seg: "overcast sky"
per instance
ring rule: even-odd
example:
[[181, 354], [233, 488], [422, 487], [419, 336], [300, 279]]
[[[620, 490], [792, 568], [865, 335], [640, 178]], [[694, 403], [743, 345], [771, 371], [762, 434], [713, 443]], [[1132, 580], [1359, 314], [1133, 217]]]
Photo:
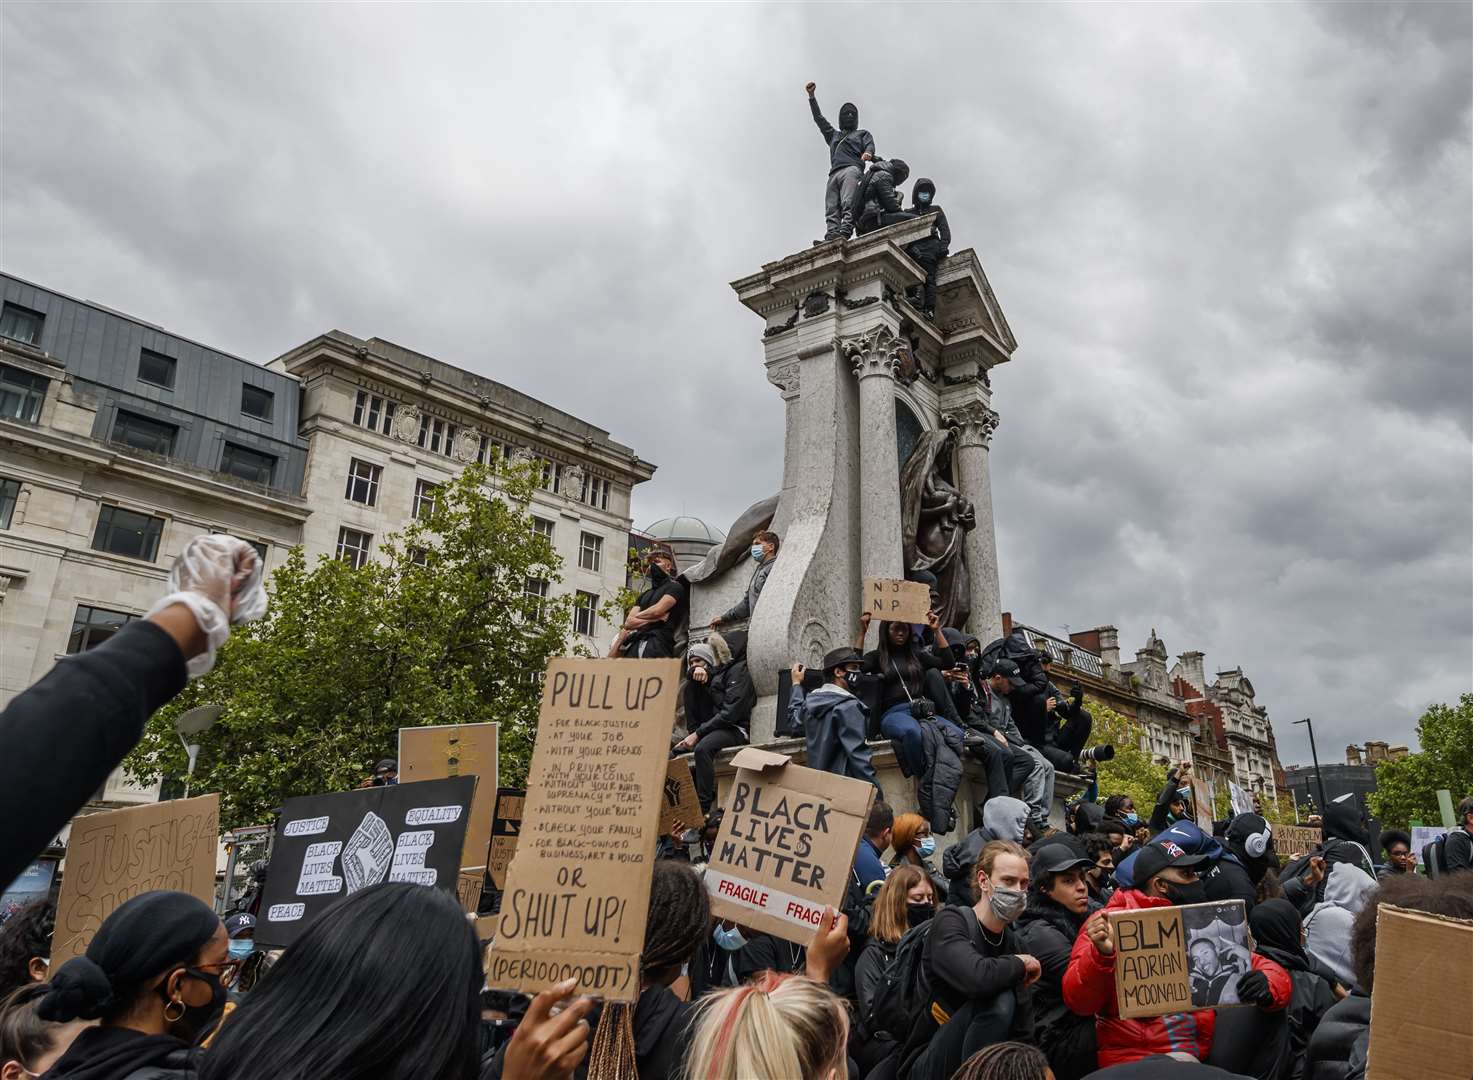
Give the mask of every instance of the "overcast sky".
[[1473, 222], [1470, 218], [1470, 5], [1462, 3], [1275, 5], [605, 6], [93, 5], [6, 3], [3, 10], [3, 268], [262, 362], [330, 327], [390, 339], [502, 381], [600, 425], [661, 469], [635, 496], [635, 526], [683, 511], [725, 528], [744, 507], [780, 486], [783, 406], [761, 370], [761, 322], [737, 303], [727, 283], [819, 237], [826, 155], [801, 91], [810, 78], [828, 115], [853, 98], [879, 146], [935, 180], [958, 248], [975, 247], [1021, 346], [992, 377], [1002, 424], [991, 455], [1004, 609], [1054, 632], [1115, 623], [1127, 659], [1155, 626], [1172, 654], [1203, 649], [1210, 672], [1242, 665], [1275, 723], [1284, 762], [1309, 760], [1298, 717], [1314, 716], [1323, 761], [1368, 738], [1410, 741], [1421, 710], [1473, 686]]

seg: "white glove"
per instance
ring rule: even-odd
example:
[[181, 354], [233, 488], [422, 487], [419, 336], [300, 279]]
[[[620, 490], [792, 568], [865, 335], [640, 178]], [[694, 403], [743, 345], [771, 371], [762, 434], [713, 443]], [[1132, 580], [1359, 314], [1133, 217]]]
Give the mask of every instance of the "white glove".
[[267, 598], [262, 584], [263, 566], [254, 549], [243, 540], [224, 534], [198, 536], [189, 542], [174, 563], [168, 578], [169, 593], [155, 604], [147, 614], [152, 615], [174, 604], [182, 604], [190, 610], [207, 639], [206, 651], [186, 661], [190, 677], [198, 677], [212, 669], [217, 651], [228, 637], [230, 624], [255, 620], [266, 612]]

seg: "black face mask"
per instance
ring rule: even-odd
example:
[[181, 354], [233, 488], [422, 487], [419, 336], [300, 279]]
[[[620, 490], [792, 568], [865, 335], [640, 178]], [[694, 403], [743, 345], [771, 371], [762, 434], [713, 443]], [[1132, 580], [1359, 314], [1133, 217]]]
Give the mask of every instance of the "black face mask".
[[1205, 884], [1199, 880], [1188, 884], [1167, 883], [1167, 897], [1173, 905], [1181, 906], [1206, 902]]
[[912, 928], [922, 925], [933, 917], [935, 909], [933, 904], [925, 903], [907, 903], [907, 925]]
[[649, 575], [652, 585], [659, 586], [669, 579], [669, 575], [661, 566], [652, 563], [649, 568]]
[[[223, 1012], [227, 997], [227, 992], [218, 976], [194, 968], [186, 967], [185, 972], [208, 985], [211, 991], [211, 1000], [205, 1005], [185, 1005], [184, 1010], [178, 1019], [170, 1022], [188, 1042], [197, 1042], [212, 1029]], [[160, 984], [159, 992], [167, 1002], [171, 1001], [164, 988], [164, 984]]]
[[857, 130], [858, 120], [858, 111], [856, 107], [850, 104], [845, 104], [840, 110], [840, 129], [846, 132]]

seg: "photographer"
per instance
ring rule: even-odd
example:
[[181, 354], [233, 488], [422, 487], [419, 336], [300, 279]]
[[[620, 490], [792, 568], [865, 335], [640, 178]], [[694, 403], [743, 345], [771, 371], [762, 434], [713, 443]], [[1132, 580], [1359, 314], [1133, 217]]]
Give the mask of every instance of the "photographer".
[[397, 760], [390, 758], [386, 758], [379, 761], [375, 766], [372, 773], [358, 785], [359, 789], [398, 785], [398, 777]]
[[[1040, 704], [1043, 711], [1041, 730], [1041, 742], [1035, 744], [1058, 771], [1070, 773], [1086, 772], [1093, 767], [1086, 761], [1094, 756], [1084, 750], [1093, 725], [1092, 715], [1083, 708], [1084, 690], [1078, 682], [1072, 683], [1067, 698], [1053, 682], [1049, 680], [1046, 693]], [[1048, 675], [1052, 677], [1051, 658], [1046, 652], [1039, 651], [1039, 661]], [[1107, 756], [1098, 760], [1108, 760]]]

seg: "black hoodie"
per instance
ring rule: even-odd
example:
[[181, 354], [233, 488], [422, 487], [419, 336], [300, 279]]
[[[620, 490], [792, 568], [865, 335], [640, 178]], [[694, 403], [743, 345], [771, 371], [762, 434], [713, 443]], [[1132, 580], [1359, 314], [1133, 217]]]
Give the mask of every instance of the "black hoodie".
[[[948, 253], [951, 240], [951, 235], [945, 212], [934, 202], [936, 189], [934, 182], [927, 178], [918, 178], [913, 185], [911, 210], [922, 215], [932, 213], [936, 215], [933, 233], [933, 238], [939, 242], [939, 255], [944, 256]], [[922, 204], [919, 200], [919, 195], [924, 192], [930, 194], [931, 202]]]
[[168, 1035], [150, 1035], [128, 1028], [113, 1026], [101, 1026], [84, 1029], [64, 1054], [44, 1075], [50, 1080], [192, 1080], [197, 1074], [192, 1062], [193, 1052], [181, 1040]]
[[1063, 1001], [1062, 983], [1072, 948], [1087, 917], [1102, 906], [1091, 900], [1084, 915], [1076, 915], [1034, 889], [1028, 893], [1028, 906], [1018, 920], [1017, 931], [1021, 948], [1040, 961], [1042, 975], [1032, 988], [1036, 1043], [1048, 1057], [1050, 1066], [1058, 1080], [1076, 1080], [1095, 1068], [1097, 1048], [1094, 1017], [1075, 1014]]
[[849, 167], [863, 168], [862, 154], [869, 153], [872, 159], [876, 151], [874, 141], [869, 132], [858, 127], [858, 109], [848, 102], [840, 110], [841, 128], [837, 130], [823, 116], [814, 96], [810, 96], [809, 101], [814, 120], [830, 149], [831, 159], [831, 173]]

